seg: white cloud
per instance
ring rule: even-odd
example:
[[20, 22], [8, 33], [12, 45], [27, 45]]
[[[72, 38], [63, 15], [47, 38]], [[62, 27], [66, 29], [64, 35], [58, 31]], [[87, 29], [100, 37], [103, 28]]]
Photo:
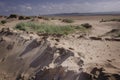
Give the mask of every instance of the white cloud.
[[[96, 4], [91, 6], [93, 9], [91, 9], [91, 12], [103, 12], [107, 11], [105, 12], [110, 11], [120, 11], [120, 1], [115, 1], [111, 0], [113, 1], [108, 1], [104, 2], [94, 3]], [[90, 6], [90, 4], [88, 5]]]
[[32, 6], [28, 5], [21, 5], [19, 6], [21, 11], [25, 12], [29, 10], [32, 10]]
[[26, 9], [31, 10], [32, 10], [32, 7], [28, 6], [27, 5]]

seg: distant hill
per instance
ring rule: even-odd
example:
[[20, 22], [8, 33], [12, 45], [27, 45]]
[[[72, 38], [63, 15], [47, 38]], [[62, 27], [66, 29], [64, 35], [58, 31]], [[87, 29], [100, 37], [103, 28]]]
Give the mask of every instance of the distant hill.
[[120, 15], [120, 12], [97, 12], [95, 13], [63, 13], [53, 14], [48, 15], [50, 16], [89, 16], [102, 15]]

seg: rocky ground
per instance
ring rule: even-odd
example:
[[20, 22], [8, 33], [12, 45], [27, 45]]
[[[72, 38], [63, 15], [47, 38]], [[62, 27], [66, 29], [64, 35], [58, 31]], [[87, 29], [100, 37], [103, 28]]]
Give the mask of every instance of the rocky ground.
[[[31, 33], [22, 31], [14, 30], [13, 28], [17, 23], [22, 22], [26, 22], [30, 20], [14, 20], [0, 26], [1, 27], [0, 34], [0, 80], [120, 80], [120, 36], [118, 35], [120, 32], [120, 22], [106, 22], [101, 23], [98, 21], [102, 18], [97, 18], [87, 19], [82, 17], [82, 21], [81, 19], [76, 19], [74, 23], [71, 24], [77, 25], [75, 24], [90, 23], [93, 27], [88, 32], [84, 33], [76, 32], [72, 34], [70, 34], [66, 36], [54, 35], [56, 36], [50, 35], [42, 35], [35, 33]], [[34, 21], [41, 22], [46, 22], [50, 24], [64, 25], [68, 25], [57, 20], [46, 21], [42, 20], [36, 20]]]

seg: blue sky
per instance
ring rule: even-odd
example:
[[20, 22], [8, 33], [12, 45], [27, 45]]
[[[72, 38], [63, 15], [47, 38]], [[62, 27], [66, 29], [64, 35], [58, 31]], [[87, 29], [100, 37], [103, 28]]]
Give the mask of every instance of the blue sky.
[[117, 12], [116, 11], [120, 12], [120, 0], [0, 0], [0, 14], [8, 15], [14, 13], [26, 15], [32, 15], [47, 14], [64, 13], [72, 13], [76, 12], [80, 13], [95, 12], [109, 12], [113, 11]]

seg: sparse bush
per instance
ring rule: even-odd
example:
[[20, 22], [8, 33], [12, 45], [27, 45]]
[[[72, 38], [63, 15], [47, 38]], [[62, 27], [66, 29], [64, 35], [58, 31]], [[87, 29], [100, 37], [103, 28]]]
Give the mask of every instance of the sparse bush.
[[12, 14], [7, 18], [18, 18], [18, 15], [14, 14]]
[[31, 21], [38, 22], [40, 20], [37, 18], [32, 18]]
[[69, 23], [73, 23], [75, 21], [71, 19], [63, 19], [62, 22]]
[[49, 18], [45, 17], [42, 19], [47, 20], [51, 20]]
[[103, 19], [101, 19], [100, 22], [105, 22], [105, 20]]
[[120, 33], [119, 32], [118, 37], [120, 37]]
[[85, 23], [80, 25], [86, 28], [92, 28], [92, 24], [91, 26], [89, 23]]
[[0, 19], [4, 18], [4, 16], [0, 16]]
[[8, 22], [5, 20], [1, 20], [3, 21], [0, 21], [1, 24], [4, 24]]
[[62, 21], [60, 20], [63, 20], [59, 18], [58, 20]]
[[39, 19], [43, 19], [43, 17], [42, 16], [38, 16]]
[[38, 19], [49, 20], [51, 19], [45, 16], [38, 16]]
[[54, 16], [52, 19], [51, 17], [51, 20], [55, 20]]
[[30, 19], [32, 18], [28, 16], [26, 17], [24, 18], [26, 19]]
[[120, 22], [120, 19], [116, 19], [104, 20], [103, 19], [99, 22], [108, 22], [113, 21]]
[[109, 21], [115, 21], [120, 22], [120, 19], [112, 19]]
[[26, 18], [23, 16], [19, 16], [19, 20], [24, 20]]
[[44, 24], [39, 24], [31, 22], [27, 22], [25, 23], [20, 23], [16, 25], [15, 29], [17, 29], [25, 31], [33, 31], [42, 33], [55, 34], [65, 34], [66, 35], [73, 32], [77, 30], [83, 30], [83, 27], [81, 26], [74, 26], [70, 25], [60, 26], [56, 25]]

